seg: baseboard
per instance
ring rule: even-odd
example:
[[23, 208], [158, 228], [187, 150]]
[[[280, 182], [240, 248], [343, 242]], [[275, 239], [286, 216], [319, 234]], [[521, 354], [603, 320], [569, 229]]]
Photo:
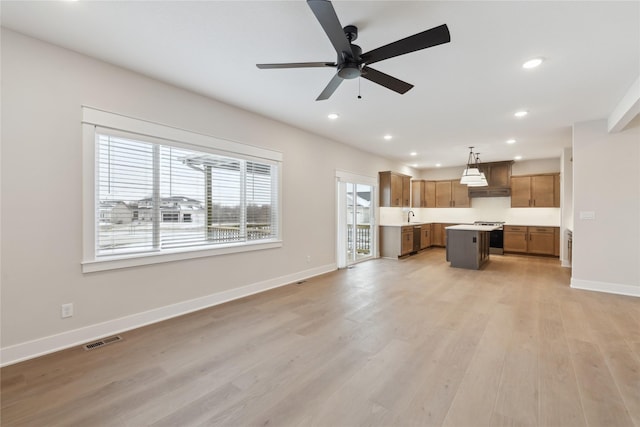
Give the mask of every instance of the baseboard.
[[566, 259], [562, 259], [561, 262], [561, 266], [565, 268], [571, 268], [572, 266], [572, 264]]
[[570, 286], [571, 288], [585, 290], [593, 291], [616, 294], [636, 297], [640, 297], [640, 286], [636, 286], [621, 284], [594, 281], [572, 278]]
[[97, 339], [116, 334], [210, 307], [306, 279], [336, 270], [336, 264], [329, 264], [241, 287], [170, 305], [97, 324], [34, 340], [0, 349], [0, 366], [6, 366], [86, 343]]

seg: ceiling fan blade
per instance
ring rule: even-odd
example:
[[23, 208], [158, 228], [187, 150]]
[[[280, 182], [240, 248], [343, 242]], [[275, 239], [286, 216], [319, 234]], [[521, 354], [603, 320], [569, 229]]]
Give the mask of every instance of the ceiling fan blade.
[[342, 78], [336, 74], [322, 92], [316, 99], [316, 101], [328, 99], [335, 91], [343, 81], [343, 78]]
[[371, 81], [385, 87], [398, 93], [403, 94], [410, 90], [415, 85], [410, 84], [391, 76], [371, 68], [367, 66], [364, 66], [362, 72], [363, 70], [361, 77]]
[[348, 57], [353, 57], [353, 52], [350, 43], [346, 36], [342, 26], [330, 1], [326, 0], [307, 0], [307, 3], [322, 27], [337, 52], [339, 58], [343, 58], [345, 53]]
[[336, 63], [324, 62], [308, 62], [304, 63], [283, 63], [261, 64], [256, 64], [257, 68], [262, 69], [271, 69], [294, 68], [302, 68], [325, 67], [336, 67], [337, 65]]
[[412, 52], [442, 44], [450, 42], [450, 34], [447, 25], [444, 24], [397, 41], [378, 48], [363, 54], [361, 57], [364, 63], [369, 64]]

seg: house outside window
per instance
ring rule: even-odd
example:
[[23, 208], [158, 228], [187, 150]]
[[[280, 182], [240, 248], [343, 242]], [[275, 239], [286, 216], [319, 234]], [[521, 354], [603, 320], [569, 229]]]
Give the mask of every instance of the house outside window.
[[[265, 248], [280, 246], [280, 161], [275, 154], [276, 159], [249, 156], [241, 151], [256, 151], [240, 144], [221, 141], [224, 149], [239, 147], [239, 153], [219, 149], [215, 144], [218, 140], [196, 134], [199, 144], [189, 144], [190, 132], [177, 132], [188, 141], [163, 140], [162, 134], [153, 137], [125, 130], [98, 127], [85, 122], [85, 148], [93, 153], [93, 177], [85, 177], [87, 186], [93, 185], [93, 207], [85, 206], [85, 210], [93, 210], [93, 239], [85, 238], [85, 244], [92, 243], [93, 248], [85, 248], [84, 271], [92, 271], [110, 268], [92, 265], [103, 261], [141, 258], [143, 264], [159, 262], [149, 260], [150, 256], [170, 254], [170, 260], [194, 257], [187, 252], [198, 252], [195, 257], [260, 249], [260, 244], [268, 244]], [[135, 262], [116, 263], [114, 268], [139, 264]], [[111, 113], [99, 112], [97, 117], [111, 119]], [[88, 232], [90, 223], [86, 212], [84, 229]], [[165, 130], [163, 125], [152, 124], [156, 131]], [[93, 147], [89, 147], [90, 134], [93, 133]], [[129, 119], [130, 124], [139, 122], [134, 119]]]

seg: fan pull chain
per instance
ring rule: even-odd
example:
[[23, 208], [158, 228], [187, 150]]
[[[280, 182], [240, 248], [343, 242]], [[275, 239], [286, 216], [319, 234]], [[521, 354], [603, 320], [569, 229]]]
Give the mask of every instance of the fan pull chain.
[[359, 77], [358, 80], [358, 94], [357, 99], [362, 99], [361, 92], [361, 77]]

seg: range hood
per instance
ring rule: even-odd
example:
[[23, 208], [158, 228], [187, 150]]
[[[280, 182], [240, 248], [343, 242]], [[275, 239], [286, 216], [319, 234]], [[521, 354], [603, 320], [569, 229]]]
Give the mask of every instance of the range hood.
[[510, 184], [511, 176], [511, 172], [513, 161], [500, 161], [502, 162], [480, 163], [479, 166], [480, 171], [484, 173], [488, 182], [488, 186], [482, 187], [468, 187], [468, 193], [470, 198], [487, 197], [511, 197], [511, 191]]

